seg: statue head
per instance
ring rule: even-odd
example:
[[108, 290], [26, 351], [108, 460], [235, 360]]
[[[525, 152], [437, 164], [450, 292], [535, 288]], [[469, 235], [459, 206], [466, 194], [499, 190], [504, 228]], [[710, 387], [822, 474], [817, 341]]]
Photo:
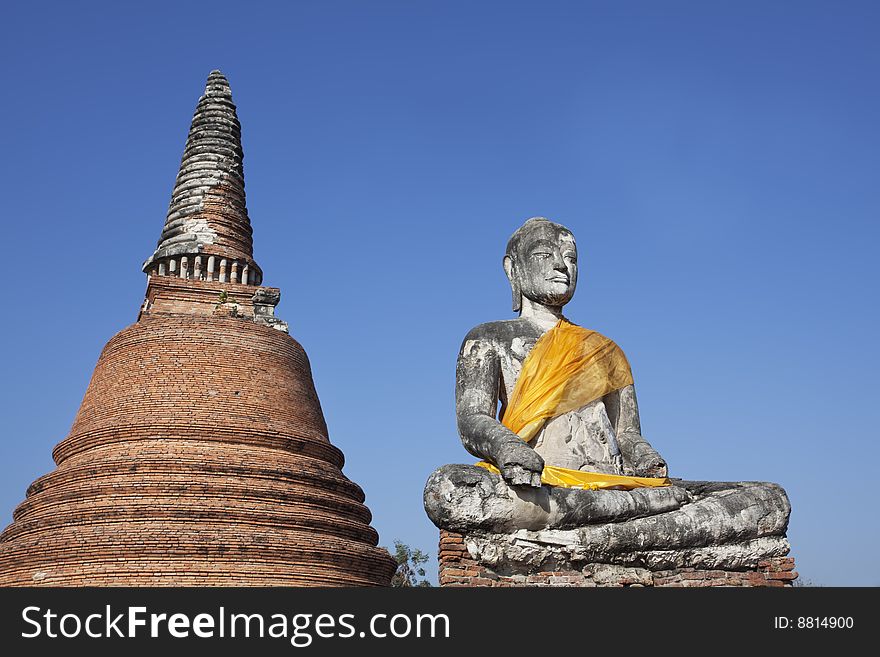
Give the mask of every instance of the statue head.
[[561, 307], [570, 301], [574, 294], [577, 281], [577, 251], [573, 234], [565, 227], [542, 217], [535, 217], [527, 220], [512, 236], [508, 242], [503, 264], [512, 289], [513, 311], [521, 311], [523, 297], [544, 305]]

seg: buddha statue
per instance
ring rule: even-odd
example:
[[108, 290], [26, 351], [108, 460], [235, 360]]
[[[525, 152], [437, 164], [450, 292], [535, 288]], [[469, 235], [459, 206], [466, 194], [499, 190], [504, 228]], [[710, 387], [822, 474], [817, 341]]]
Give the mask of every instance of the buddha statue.
[[789, 552], [785, 532], [791, 507], [782, 487], [766, 482], [702, 482], [668, 478], [668, 464], [642, 435], [632, 371], [622, 350], [608, 338], [571, 322], [563, 314], [563, 307], [574, 297], [578, 277], [577, 245], [570, 229], [538, 216], [526, 221], [510, 238], [503, 261], [518, 318], [480, 324], [465, 336], [458, 358], [456, 372], [456, 417], [462, 445], [481, 462], [473, 465], [447, 465], [432, 473], [425, 488], [425, 509], [438, 528], [469, 535], [471, 547], [486, 560], [524, 559], [520, 539], [530, 534], [532, 542], [560, 541], [568, 547], [564, 560], [588, 560], [672, 567], [691, 565], [735, 568]]
[[[532, 218], [516, 231], [509, 242], [503, 262], [513, 292], [513, 310], [520, 313], [519, 318], [480, 324], [466, 336], [458, 359], [456, 390], [456, 413], [463, 444], [469, 452], [495, 465], [507, 483], [540, 487], [545, 463], [576, 470], [615, 474], [634, 474], [649, 477], [666, 477], [668, 467], [660, 456], [641, 435], [634, 385], [630, 382], [617, 389], [611, 382], [609, 392], [579, 407], [547, 419], [528, 443], [494, 418], [499, 400], [504, 417], [527, 356], [544, 335], [559, 325], [571, 325], [562, 314], [563, 307], [574, 295], [578, 277], [577, 250], [573, 235], [565, 227], [542, 218]], [[628, 365], [617, 346], [593, 332], [596, 349], [613, 350], [620, 360], [621, 375], [630, 379]]]

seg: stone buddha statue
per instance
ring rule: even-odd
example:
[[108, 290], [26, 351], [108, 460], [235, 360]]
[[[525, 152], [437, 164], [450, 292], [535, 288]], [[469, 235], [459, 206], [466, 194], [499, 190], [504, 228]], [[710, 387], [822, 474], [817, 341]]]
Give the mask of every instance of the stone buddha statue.
[[495, 418], [499, 400], [503, 417], [527, 356], [542, 336], [565, 319], [561, 311], [574, 295], [578, 278], [577, 250], [573, 234], [563, 226], [542, 218], [531, 218], [509, 240], [503, 264], [513, 292], [513, 310], [520, 313], [519, 318], [480, 324], [466, 336], [458, 358], [456, 389], [456, 415], [463, 444], [469, 452], [494, 464], [509, 484], [539, 486], [545, 463], [566, 468], [621, 475], [634, 474], [649, 477], [666, 477], [666, 463], [641, 435], [634, 385], [630, 383], [580, 407], [548, 419], [531, 442], [527, 443]]
[[783, 488], [763, 482], [718, 483], [668, 479], [667, 463], [642, 436], [632, 372], [622, 350], [608, 338], [570, 322], [562, 309], [574, 296], [578, 275], [577, 247], [572, 232], [561, 225], [540, 217], [527, 220], [510, 238], [503, 261], [518, 318], [482, 323], [466, 334], [458, 358], [456, 372], [456, 416], [463, 447], [482, 462], [475, 465], [447, 465], [432, 473], [425, 488], [425, 509], [438, 528], [468, 535], [471, 552], [488, 563], [509, 560], [572, 562], [595, 561], [673, 567], [689, 565], [737, 568], [789, 552], [785, 533], [791, 508]]

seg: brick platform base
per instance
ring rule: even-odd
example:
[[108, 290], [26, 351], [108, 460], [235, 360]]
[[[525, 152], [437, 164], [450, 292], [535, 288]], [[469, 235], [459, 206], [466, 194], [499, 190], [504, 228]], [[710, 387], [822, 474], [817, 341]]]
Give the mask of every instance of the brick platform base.
[[465, 545], [465, 535], [441, 530], [439, 552], [439, 581], [441, 586], [460, 587], [500, 587], [533, 586], [590, 587], [602, 586], [617, 587], [629, 586], [700, 587], [729, 586], [744, 587], [762, 586], [777, 587], [791, 586], [798, 575], [794, 570], [794, 558], [778, 557], [760, 561], [756, 569], [735, 571], [721, 570], [702, 570], [691, 568], [652, 571], [645, 568], [596, 563], [587, 565], [581, 569], [567, 571], [507, 572], [502, 574], [490, 567], [479, 563], [470, 555]]

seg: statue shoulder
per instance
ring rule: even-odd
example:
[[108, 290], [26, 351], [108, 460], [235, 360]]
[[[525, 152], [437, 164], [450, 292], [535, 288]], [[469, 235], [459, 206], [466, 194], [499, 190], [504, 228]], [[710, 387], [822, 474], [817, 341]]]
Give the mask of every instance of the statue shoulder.
[[596, 330], [576, 324], [567, 318], [564, 319], [576, 330], [582, 331], [584, 336], [587, 340], [606, 343], [610, 343], [618, 348], [620, 348], [618, 344], [612, 339], [600, 332]]
[[469, 343], [478, 343], [497, 347], [510, 344], [513, 338], [521, 336], [528, 328], [528, 324], [517, 317], [516, 319], [503, 320], [483, 323], [471, 329], [463, 340], [463, 347]]

